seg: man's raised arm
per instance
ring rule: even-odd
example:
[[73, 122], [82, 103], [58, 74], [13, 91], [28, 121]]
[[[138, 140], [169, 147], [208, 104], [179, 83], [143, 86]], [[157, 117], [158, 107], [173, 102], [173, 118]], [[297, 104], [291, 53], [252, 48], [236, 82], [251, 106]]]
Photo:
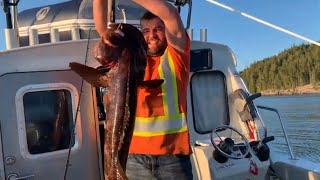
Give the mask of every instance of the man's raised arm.
[[107, 28], [108, 22], [110, 17], [108, 17], [108, 4], [109, 0], [93, 0], [93, 16], [96, 29], [96, 30], [101, 37]]
[[184, 52], [184, 51], [186, 47], [186, 33], [181, 19], [179, 13], [175, 7], [169, 3], [164, 0], [132, 0], [143, 7], [160, 18], [164, 23], [165, 25], [166, 37], [169, 44], [170, 44], [176, 49], [182, 52]]

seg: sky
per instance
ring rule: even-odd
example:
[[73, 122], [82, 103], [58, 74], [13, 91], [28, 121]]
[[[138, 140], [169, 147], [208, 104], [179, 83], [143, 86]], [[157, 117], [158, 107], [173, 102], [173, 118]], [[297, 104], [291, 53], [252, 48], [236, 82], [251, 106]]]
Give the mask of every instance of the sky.
[[[237, 69], [241, 71], [255, 62], [275, 55], [295, 45], [306, 44], [310, 43], [264, 25], [242, 16], [237, 13], [232, 12], [210, 3], [205, 0], [193, 0], [191, 22], [190, 26], [193, 30], [193, 40], [199, 40], [200, 29], [207, 29], [207, 41], [222, 44], [229, 46], [236, 56], [238, 64]], [[320, 0], [219, 0], [217, 1], [235, 9], [268, 22], [318, 42], [320, 41]], [[32, 7], [45, 5], [64, 1], [62, 0], [34, 0], [30, 1], [24, 0], [20, 0], [18, 8], [18, 12]], [[5, 14], [2, 10], [0, 13], [0, 25], [1, 29], [0, 34], [0, 51], [5, 49], [4, 35], [5, 21]], [[182, 9], [181, 16], [185, 24], [188, 4]]]

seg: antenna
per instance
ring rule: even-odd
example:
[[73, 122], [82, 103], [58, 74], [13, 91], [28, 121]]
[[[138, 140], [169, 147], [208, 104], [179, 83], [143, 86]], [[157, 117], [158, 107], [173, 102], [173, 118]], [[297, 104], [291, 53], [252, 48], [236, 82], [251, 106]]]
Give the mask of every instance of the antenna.
[[290, 31], [283, 28], [270, 23], [263, 20], [250, 15], [243, 12], [241, 12], [235, 9], [223, 4], [218, 2], [214, 0], [206, 0], [209, 2], [216, 5], [228, 10], [239, 14], [245, 17], [260, 23], [270, 27], [274, 29], [278, 30], [293, 36], [306, 41], [315, 45], [320, 46], [320, 43], [310, 39], [303, 36]]

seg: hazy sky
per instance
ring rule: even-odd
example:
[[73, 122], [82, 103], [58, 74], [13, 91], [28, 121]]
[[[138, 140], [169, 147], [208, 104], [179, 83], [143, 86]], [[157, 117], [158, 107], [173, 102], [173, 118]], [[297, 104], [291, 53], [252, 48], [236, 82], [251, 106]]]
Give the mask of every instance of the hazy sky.
[[[193, 0], [193, 12], [191, 22], [191, 26], [194, 30], [194, 39], [199, 41], [200, 28], [206, 28], [208, 33], [208, 41], [228, 45], [234, 52], [238, 61], [238, 70], [242, 70], [253, 62], [272, 56], [294, 45], [298, 45], [306, 42], [256, 22], [212, 4], [204, 0]], [[316, 41], [320, 41], [320, 1], [318, 0], [238, 0], [219, 0], [219, 2], [246, 13], [284, 28]], [[25, 0], [21, 0], [17, 10], [21, 11], [31, 7], [39, 6], [56, 2], [61, 2], [64, 0], [48, 0], [44, 1], [36, 0], [29, 1]], [[0, 12], [0, 26], [2, 30], [0, 34], [1, 43], [0, 44], [0, 50], [5, 50], [4, 33], [3, 28], [5, 28], [5, 15], [3, 11]], [[185, 23], [187, 6], [182, 10], [182, 15]]]

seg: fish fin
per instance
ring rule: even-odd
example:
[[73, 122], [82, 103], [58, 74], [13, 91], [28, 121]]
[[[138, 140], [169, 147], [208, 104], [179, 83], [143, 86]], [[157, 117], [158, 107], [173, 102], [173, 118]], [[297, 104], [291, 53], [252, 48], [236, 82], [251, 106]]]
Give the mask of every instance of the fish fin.
[[86, 81], [90, 84], [96, 87], [101, 87], [106, 86], [106, 82], [102, 81], [102, 77], [104, 76], [104, 73], [94, 68], [78, 63], [75, 62], [71, 62], [69, 65], [69, 67]]
[[139, 83], [139, 87], [146, 88], [154, 88], [162, 86], [160, 85], [163, 84], [164, 80], [162, 79], [155, 79], [153, 80], [149, 80], [143, 81]]

